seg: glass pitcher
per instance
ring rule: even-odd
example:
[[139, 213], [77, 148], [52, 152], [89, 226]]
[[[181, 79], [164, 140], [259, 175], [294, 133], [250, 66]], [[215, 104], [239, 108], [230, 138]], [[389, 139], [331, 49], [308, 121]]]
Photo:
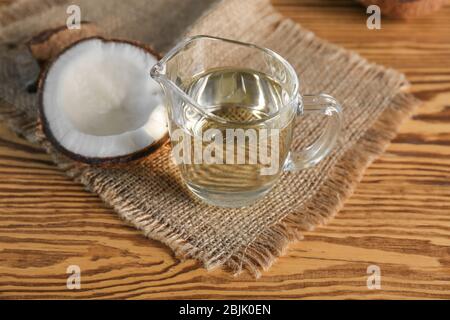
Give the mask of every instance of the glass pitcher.
[[[293, 171], [302, 170], [315, 165], [330, 153], [338, 139], [341, 123], [341, 107], [333, 97], [323, 94], [313, 96], [299, 94], [299, 80], [292, 66], [278, 54], [268, 49], [251, 44], [208, 36], [195, 36], [180, 43], [152, 68], [151, 75], [163, 88], [167, 110], [173, 157], [189, 190], [199, 198], [212, 205], [231, 207], [247, 206], [268, 193], [276, 183], [283, 171]], [[304, 150], [290, 150], [296, 118], [309, 113], [321, 114], [329, 118], [320, 137]]]

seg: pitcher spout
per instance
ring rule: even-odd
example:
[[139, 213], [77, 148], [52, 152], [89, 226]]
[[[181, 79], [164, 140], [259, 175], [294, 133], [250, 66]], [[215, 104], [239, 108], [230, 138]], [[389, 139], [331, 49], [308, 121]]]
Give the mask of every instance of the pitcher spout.
[[156, 81], [160, 83], [162, 82], [162, 78], [165, 77], [166, 72], [165, 68], [166, 69], [165, 65], [160, 62], [158, 62], [151, 68], [150, 72], [150, 76]]

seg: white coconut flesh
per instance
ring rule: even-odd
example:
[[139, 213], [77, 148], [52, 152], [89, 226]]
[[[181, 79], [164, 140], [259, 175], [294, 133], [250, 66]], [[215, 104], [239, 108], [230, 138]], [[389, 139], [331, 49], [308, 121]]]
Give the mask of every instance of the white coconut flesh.
[[98, 39], [90, 39], [79, 43], [64, 52], [51, 66], [44, 81], [42, 101], [43, 113], [53, 137], [63, 148], [77, 155], [88, 158], [104, 158], [125, 156], [146, 148], [163, 138], [167, 133], [166, 117], [160, 85], [149, 76], [149, 71], [158, 59], [142, 48], [128, 43], [105, 41]]

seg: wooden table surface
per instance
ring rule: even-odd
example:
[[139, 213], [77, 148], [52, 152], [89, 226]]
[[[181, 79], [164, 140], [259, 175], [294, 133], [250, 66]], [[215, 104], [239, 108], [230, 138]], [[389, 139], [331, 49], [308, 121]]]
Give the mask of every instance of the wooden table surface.
[[[401, 128], [400, 133], [384, 155], [369, 168], [363, 180], [336, 219], [329, 224], [305, 235], [305, 240], [292, 245], [289, 250], [262, 278], [255, 280], [248, 275], [234, 277], [220, 270], [207, 272], [193, 260], [181, 261], [175, 258], [169, 249], [157, 242], [149, 240], [124, 223], [94, 195], [86, 192], [54, 167], [48, 156], [39, 148], [17, 138], [2, 124], [0, 128], [0, 298], [169, 298], [364, 298], [450, 298], [450, 6], [430, 17], [421, 18], [408, 23], [382, 19], [382, 30], [367, 30], [365, 22], [367, 17], [364, 10], [349, 0], [275, 0], [275, 5], [284, 14], [291, 17], [324, 38], [356, 51], [371, 60], [404, 71], [412, 83], [412, 91], [426, 103]], [[79, 265], [81, 269], [81, 289], [73, 291], [66, 289], [66, 270], [69, 265]], [[368, 265], [378, 265], [381, 269], [381, 290], [369, 290], [366, 285]]]

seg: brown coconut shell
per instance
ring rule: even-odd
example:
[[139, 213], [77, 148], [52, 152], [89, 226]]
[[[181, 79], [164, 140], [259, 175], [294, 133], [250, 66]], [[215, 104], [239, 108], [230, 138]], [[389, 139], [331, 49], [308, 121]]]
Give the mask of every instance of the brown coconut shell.
[[366, 6], [372, 5], [376, 5], [380, 7], [382, 15], [403, 19], [409, 19], [429, 14], [440, 9], [443, 5], [447, 3], [447, 0], [357, 0]]
[[[75, 161], [80, 165], [111, 166], [125, 164], [132, 162], [136, 162], [141, 160], [153, 153], [169, 141], [169, 137], [168, 133], [162, 138], [154, 142], [148, 146], [132, 153], [115, 157], [105, 157], [101, 158], [91, 157], [87, 157], [74, 153], [67, 149], [54, 137], [44, 113], [43, 98], [43, 94], [45, 90], [45, 81], [49, 71], [54, 63], [60, 55], [64, 54], [68, 50], [82, 42], [93, 39], [98, 39], [107, 42], [126, 43], [141, 48], [157, 58], [157, 60], [161, 60], [161, 55], [152, 48], [139, 42], [119, 39], [107, 39], [99, 36], [95, 36], [77, 40], [58, 52], [46, 65], [40, 75], [38, 82], [38, 108], [39, 112], [37, 129], [39, 136], [45, 136], [55, 149], [67, 157]], [[48, 52], [57, 52], [60, 48], [62, 42], [50, 41], [45, 44], [50, 47]], [[51, 46], [57, 46], [54, 48]]]
[[81, 22], [81, 29], [68, 29], [66, 25], [55, 28], [46, 30], [34, 36], [28, 43], [28, 47], [31, 53], [40, 65], [42, 68], [47, 63], [54, 59], [57, 56], [66, 48], [78, 41], [87, 38], [97, 36], [101, 36], [101, 32], [97, 26], [93, 23], [83, 21], [85, 22]]

